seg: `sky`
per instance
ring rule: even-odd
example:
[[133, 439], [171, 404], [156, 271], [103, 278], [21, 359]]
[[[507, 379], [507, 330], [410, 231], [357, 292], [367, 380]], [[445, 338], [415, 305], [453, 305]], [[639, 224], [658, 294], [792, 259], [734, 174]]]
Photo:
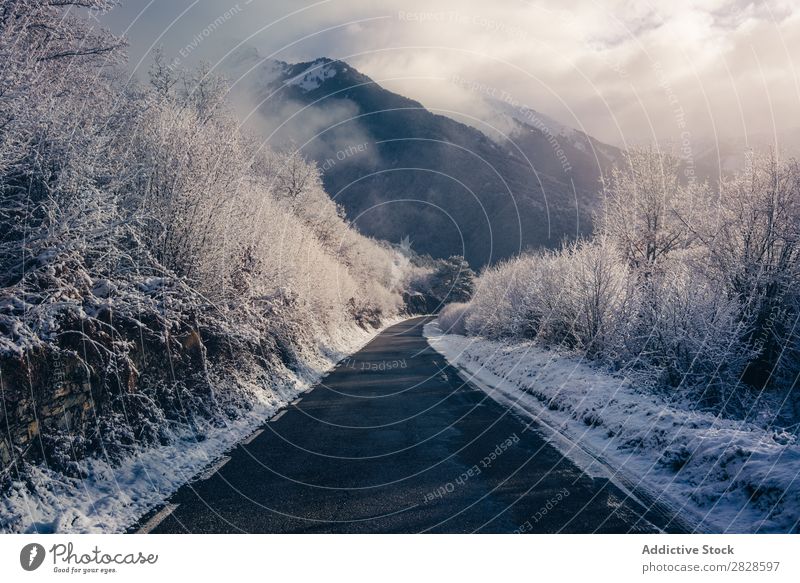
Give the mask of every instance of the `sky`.
[[189, 67], [201, 59], [217, 64], [228, 53], [244, 45], [256, 47], [261, 55], [290, 62], [307, 61], [321, 56], [342, 59], [389, 89], [415, 99], [437, 112], [479, 116], [488, 96], [535, 110], [618, 146], [659, 141], [700, 149], [718, 141], [734, 140], [750, 142], [800, 141], [800, 3], [795, 0], [671, 0], [666, 2], [618, 0], [498, 0], [491, 2], [468, 0], [323, 0], [309, 1], [271, 0], [123, 0], [122, 4], [99, 19], [114, 32], [128, 36], [130, 69], [144, 71], [153, 48], [161, 45], [169, 58]]

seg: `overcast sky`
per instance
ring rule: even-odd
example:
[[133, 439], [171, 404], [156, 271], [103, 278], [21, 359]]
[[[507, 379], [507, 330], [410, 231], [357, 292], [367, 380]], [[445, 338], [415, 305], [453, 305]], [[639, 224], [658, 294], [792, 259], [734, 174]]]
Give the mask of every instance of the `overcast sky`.
[[150, 48], [162, 44], [169, 55], [189, 65], [199, 57], [213, 62], [243, 42], [256, 47], [264, 55], [292, 62], [322, 56], [345, 60], [389, 89], [419, 100], [429, 108], [474, 113], [480, 96], [490, 95], [530, 107], [616, 145], [658, 140], [691, 140], [696, 146], [716, 138], [787, 135], [800, 126], [800, 84], [796, 59], [800, 59], [800, 2], [789, 0], [670, 0], [666, 2], [614, 0], [499, 0], [492, 2], [465, 0], [325, 0], [318, 2], [279, 0], [169, 0], [123, 0], [123, 5], [101, 19], [115, 32], [129, 36], [131, 67], [146, 63]]

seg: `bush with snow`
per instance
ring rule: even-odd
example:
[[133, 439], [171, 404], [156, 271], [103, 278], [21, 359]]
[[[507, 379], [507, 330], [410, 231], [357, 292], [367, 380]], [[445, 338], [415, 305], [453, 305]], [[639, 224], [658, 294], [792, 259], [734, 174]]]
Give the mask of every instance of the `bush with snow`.
[[[639, 374], [642, 381], [662, 387], [677, 388], [706, 405], [747, 414], [741, 405], [763, 388], [787, 395], [787, 408], [798, 402], [791, 391], [800, 368], [798, 336], [800, 265], [798, 228], [800, 224], [800, 169], [795, 161], [779, 162], [774, 155], [749, 157], [748, 166], [735, 178], [722, 182], [718, 196], [702, 185], [679, 183], [676, 162], [652, 149], [630, 151], [625, 167], [615, 170], [606, 186], [606, 205], [597, 222], [600, 229], [594, 239], [566, 244], [560, 251], [531, 253], [486, 269], [476, 283], [476, 292], [468, 305], [454, 308], [467, 333], [492, 339], [535, 340], [538, 344], [580, 354], [605, 365]], [[452, 323], [451, 311], [445, 310], [445, 320]]]
[[462, 335], [466, 334], [465, 317], [469, 304], [465, 302], [459, 303], [451, 303], [446, 305], [439, 314], [437, 320], [441, 328], [445, 333], [452, 334], [458, 334]]

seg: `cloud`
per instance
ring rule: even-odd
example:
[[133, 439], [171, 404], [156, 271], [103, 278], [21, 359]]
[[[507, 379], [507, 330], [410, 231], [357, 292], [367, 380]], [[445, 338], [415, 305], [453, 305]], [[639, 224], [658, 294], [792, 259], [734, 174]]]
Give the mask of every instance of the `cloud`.
[[661, 3], [626, 0], [582, 1], [546, 0], [487, 3], [470, 0], [383, 0], [368, 4], [354, 0], [336, 0], [300, 3], [284, 0], [251, 3], [204, 0], [149, 4], [143, 0], [130, 0], [107, 18], [116, 32], [128, 29], [134, 66], [153, 44], [163, 43], [168, 50], [179, 51], [222, 15], [234, 13], [196, 45], [186, 62], [197, 58], [218, 59], [241, 41], [283, 60], [309, 60], [321, 55], [344, 59], [383, 85], [438, 109], [478, 114], [478, 100], [450, 81], [453, 77], [482, 83], [512, 95], [516, 101], [617, 145], [656, 140], [680, 140], [688, 134], [693, 141], [714, 140], [720, 137], [768, 135], [793, 129], [800, 99], [799, 71], [792, 55], [800, 55], [800, 8], [790, 1], [706, 0]]

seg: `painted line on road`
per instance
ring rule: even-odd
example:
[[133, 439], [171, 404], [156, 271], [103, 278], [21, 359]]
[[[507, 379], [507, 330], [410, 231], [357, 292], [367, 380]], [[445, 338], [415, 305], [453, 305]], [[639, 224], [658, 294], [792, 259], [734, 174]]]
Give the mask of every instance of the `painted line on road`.
[[275, 422], [281, 418], [286, 412], [288, 410], [284, 409], [283, 409], [276, 415], [270, 419], [269, 423]]
[[168, 517], [178, 508], [179, 504], [170, 503], [168, 504], [152, 517], [137, 531], [137, 534], [148, 534], [153, 530]]
[[206, 480], [210, 478], [215, 474], [225, 465], [231, 460], [230, 456], [224, 456], [221, 458], [208, 469], [201, 474], [198, 479], [201, 480]]
[[264, 430], [263, 429], [259, 429], [252, 434], [246, 439], [241, 443], [245, 444], [249, 444], [253, 442], [258, 436], [262, 434]]

